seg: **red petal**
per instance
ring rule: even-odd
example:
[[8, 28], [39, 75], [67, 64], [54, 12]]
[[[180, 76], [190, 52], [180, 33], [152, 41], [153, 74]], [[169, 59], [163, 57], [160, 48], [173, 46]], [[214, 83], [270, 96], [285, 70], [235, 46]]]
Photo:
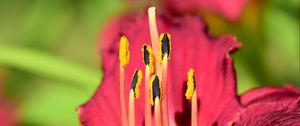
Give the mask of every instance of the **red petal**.
[[240, 117], [235, 124], [239, 125], [247, 125], [251, 126], [258, 125], [265, 125], [280, 126], [284, 125], [295, 126], [300, 124], [300, 89], [292, 86], [288, 85], [282, 88], [270, 87], [265, 87], [252, 90], [248, 92], [241, 96], [241, 103], [246, 107], [242, 113], [240, 113]]
[[300, 97], [298, 94], [298, 98], [290, 98], [286, 100], [281, 100], [274, 102], [260, 102], [249, 105], [240, 115], [240, 118], [235, 122], [233, 122], [237, 125], [258, 126], [296, 126], [300, 124]]
[[200, 18], [194, 17], [184, 17], [177, 21], [170, 29], [172, 37], [172, 49], [169, 72], [169, 85], [173, 84], [169, 88], [169, 95], [171, 106], [169, 107], [171, 111], [170, 115], [173, 117], [175, 111], [175, 118], [177, 123], [183, 125], [190, 121], [188, 117], [185, 121], [183, 117], [189, 115], [190, 111], [186, 106], [187, 102], [184, 96], [184, 92], [186, 88], [186, 81], [187, 77], [186, 73], [190, 67], [195, 69], [196, 87], [197, 92], [200, 105], [199, 108], [199, 121], [203, 125], [212, 125], [224, 110], [229, 102], [229, 101], [236, 100], [236, 86], [235, 88], [236, 81], [232, 61], [229, 55], [230, 51], [234, 50], [240, 47], [242, 45], [238, 44], [233, 36], [224, 36], [217, 39], [209, 36], [205, 30], [206, 28]]
[[171, 12], [181, 13], [192, 12], [199, 10], [205, 9], [207, 10], [214, 11], [222, 15], [230, 20], [237, 20], [241, 15], [247, 0], [164, 0], [163, 2], [165, 6], [171, 10]]
[[[277, 87], [264, 87], [253, 89], [240, 96], [240, 102], [242, 106], [237, 109], [229, 109], [224, 112], [221, 117], [218, 121], [220, 124], [227, 125], [225, 124], [232, 125], [234, 122], [234, 125], [261, 126], [270, 125], [275, 126], [287, 125], [292, 126], [300, 123], [300, 89], [292, 86], [293, 85], [287, 85], [281, 88]], [[232, 104], [230, 105], [236, 106], [236, 104]]]
[[300, 89], [299, 89], [295, 87], [291, 87], [291, 85], [286, 85], [286, 86], [282, 88], [276, 87], [263, 87], [255, 89], [253, 89], [247, 92], [241, 96], [241, 104], [243, 104], [245, 106], [259, 102], [271, 102], [276, 101], [289, 100], [300, 96]]
[[[100, 125], [111, 126], [121, 126], [121, 121], [119, 95], [119, 89], [118, 85], [119, 77], [119, 67], [118, 50], [119, 42], [121, 35], [125, 35], [129, 39], [130, 53], [130, 61], [128, 65], [125, 70], [125, 90], [125, 95], [127, 100], [130, 88], [130, 84], [131, 78], [135, 70], [138, 69], [145, 70], [142, 63], [141, 50], [143, 43], [150, 40], [149, 33], [147, 17], [146, 19], [145, 17], [137, 19], [130, 17], [119, 19], [115, 22], [113, 22], [109, 25], [104, 30], [102, 37], [100, 40], [100, 44], [102, 60], [102, 64], [104, 72], [104, 76], [101, 85], [95, 94], [92, 99], [78, 109], [79, 114], [81, 123], [86, 126], [96, 126]], [[136, 123], [138, 126], [143, 124], [144, 110], [143, 112], [144, 101], [144, 97], [143, 93], [145, 88], [141, 87], [141, 94], [139, 99], [135, 101], [136, 117]]]
[[16, 111], [16, 105], [13, 104], [5, 101], [3, 101], [3, 98], [2, 100], [0, 96], [0, 126], [13, 126], [17, 125], [17, 120], [18, 122], [17, 118]]
[[[165, 16], [159, 16], [157, 20], [159, 33], [166, 32], [170, 33], [172, 37], [172, 49], [168, 72], [169, 110], [171, 125], [178, 124], [183, 125], [190, 120], [189, 116], [190, 111], [185, 106], [189, 103], [184, 97], [184, 93], [186, 89], [187, 72], [190, 67], [195, 69], [198, 97], [200, 101], [199, 119], [201, 123], [210, 125], [214, 123], [218, 117], [224, 110], [229, 101], [236, 101], [235, 73], [233, 69], [232, 61], [229, 55], [230, 51], [237, 49], [241, 46], [232, 36], [224, 36], [220, 38], [214, 38], [209, 36], [206, 31], [206, 27], [200, 18], [189, 16], [173, 18], [171, 19]], [[142, 16], [137, 18], [131, 17], [124, 18], [108, 26], [104, 33], [103, 39], [100, 40], [101, 44], [102, 63], [104, 70], [104, 78], [101, 85], [91, 100], [79, 108], [78, 110], [82, 124], [89, 126], [96, 125], [105, 125], [116, 126], [120, 125], [120, 113], [118, 81], [119, 64], [118, 57], [118, 45], [120, 36], [124, 34], [130, 42], [130, 47], [131, 55], [130, 62], [126, 69], [125, 81], [126, 99], [128, 98], [129, 86], [132, 75], [136, 69], [143, 69], [141, 48], [144, 43], [150, 44], [150, 36], [147, 16]], [[144, 95], [142, 94], [140, 99], [136, 101], [136, 123], [138, 126], [143, 124], [144, 112]], [[143, 87], [140, 92], [145, 92]]]

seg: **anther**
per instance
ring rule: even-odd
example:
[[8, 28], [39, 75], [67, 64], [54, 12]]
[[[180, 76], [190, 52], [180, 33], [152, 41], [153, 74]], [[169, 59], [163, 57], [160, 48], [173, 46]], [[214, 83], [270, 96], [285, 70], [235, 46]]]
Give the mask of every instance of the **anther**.
[[129, 62], [130, 53], [129, 48], [129, 43], [126, 37], [124, 36], [122, 36], [120, 40], [120, 43], [119, 56], [120, 63], [124, 68]]
[[154, 71], [154, 62], [153, 51], [151, 47], [152, 46], [150, 46], [146, 44], [144, 44], [142, 48], [143, 56], [143, 61], [146, 66], [148, 66], [151, 73]]
[[142, 75], [143, 77], [141, 70], [136, 70], [132, 79], [131, 84], [131, 90], [135, 91], [134, 92], [134, 96], [136, 99], [139, 98], [140, 94], [140, 86], [142, 79]]
[[171, 46], [171, 38], [170, 34], [166, 33], [162, 33], [160, 36], [160, 55], [159, 57], [161, 62], [165, 56], [169, 59], [170, 58]]
[[150, 100], [151, 100], [151, 104], [154, 105], [155, 98], [160, 98], [160, 81], [157, 75], [153, 75], [150, 82], [151, 86], [150, 87], [152, 88], [150, 88], [152, 96]]
[[187, 87], [186, 94], [185, 92], [186, 99], [191, 99], [193, 95], [193, 93], [195, 90], [195, 83], [194, 70], [192, 69], [191, 68], [188, 72], [188, 76]]

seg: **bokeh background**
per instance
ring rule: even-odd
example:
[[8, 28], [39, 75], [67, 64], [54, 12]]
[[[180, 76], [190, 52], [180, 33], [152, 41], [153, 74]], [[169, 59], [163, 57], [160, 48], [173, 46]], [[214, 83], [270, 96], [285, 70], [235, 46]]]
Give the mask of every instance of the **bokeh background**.
[[[97, 38], [102, 27], [113, 17], [119, 15], [128, 10], [138, 10], [144, 7], [142, 3], [130, 4], [122, 0], [4, 0], [0, 0], [0, 118], [13, 117], [13, 121], [17, 121], [16, 125], [27, 126], [77, 126], [79, 123], [76, 111], [76, 107], [88, 100], [99, 85], [101, 78], [100, 60], [97, 48]], [[299, 45], [300, 41], [299, 34], [299, 19], [300, 5], [299, 0], [248, 0], [245, 8], [239, 21], [229, 21], [216, 13], [204, 10], [202, 14], [209, 27], [209, 31], [212, 35], [217, 36], [227, 33], [236, 35], [238, 40], [245, 46], [233, 55], [237, 72], [238, 80], [238, 91], [241, 93], [251, 88], [266, 85], [275, 85], [279, 86], [285, 83], [291, 83], [300, 87], [299, 70]]]

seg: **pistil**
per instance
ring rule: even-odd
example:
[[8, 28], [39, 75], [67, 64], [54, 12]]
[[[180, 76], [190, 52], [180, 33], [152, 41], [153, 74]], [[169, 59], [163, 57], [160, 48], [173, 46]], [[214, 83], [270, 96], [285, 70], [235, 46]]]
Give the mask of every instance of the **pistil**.
[[124, 36], [122, 36], [120, 40], [119, 54], [120, 66], [120, 75], [119, 84], [120, 98], [121, 114], [122, 122], [122, 126], [128, 126], [128, 116], [127, 109], [125, 101], [124, 83], [124, 70], [127, 65], [128, 65], [129, 61], [130, 52], [129, 51], [129, 43], [126, 37]]
[[155, 7], [150, 7], [148, 10], [149, 25], [150, 33], [151, 40], [152, 44], [153, 50], [154, 55], [156, 56], [158, 55], [159, 47], [159, 41], [157, 28], [156, 24], [156, 20]]
[[157, 28], [156, 21], [155, 7], [150, 7], [148, 10], [149, 23], [150, 35], [152, 44], [153, 52], [154, 56], [155, 68], [156, 73], [160, 79], [160, 81], [162, 76], [161, 63], [159, 61], [158, 56], [157, 58], [159, 51], [159, 47], [160, 49], [159, 45], [160, 45], [159, 41]]

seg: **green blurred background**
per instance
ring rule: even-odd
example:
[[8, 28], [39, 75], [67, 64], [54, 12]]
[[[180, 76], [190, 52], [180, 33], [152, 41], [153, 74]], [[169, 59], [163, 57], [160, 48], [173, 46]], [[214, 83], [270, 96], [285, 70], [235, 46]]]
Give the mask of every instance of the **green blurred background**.
[[[21, 126], [56, 126], [60, 125], [69, 126], [74, 126], [79, 125], [77, 114], [75, 110], [77, 106], [88, 100], [96, 89], [101, 79], [101, 74], [99, 57], [96, 40], [98, 36], [99, 31], [111, 17], [118, 15], [130, 8], [141, 8], [143, 5], [132, 5], [120, 0], [8, 0], [0, 0], [0, 97], [0, 101], [7, 101], [16, 105], [15, 113], [19, 121]], [[238, 40], [243, 43], [244, 47], [233, 55], [237, 71], [238, 79], [238, 89], [240, 94], [250, 88], [265, 85], [281, 85], [285, 83], [292, 83], [297, 86], [300, 86], [299, 69], [299, 19], [300, 5], [299, 0], [253, 0], [248, 2], [240, 21], [234, 22], [230, 22], [214, 13], [207, 12], [203, 12], [204, 20], [208, 23], [211, 34], [218, 36], [222, 34], [227, 33], [236, 35]]]

